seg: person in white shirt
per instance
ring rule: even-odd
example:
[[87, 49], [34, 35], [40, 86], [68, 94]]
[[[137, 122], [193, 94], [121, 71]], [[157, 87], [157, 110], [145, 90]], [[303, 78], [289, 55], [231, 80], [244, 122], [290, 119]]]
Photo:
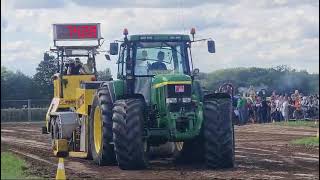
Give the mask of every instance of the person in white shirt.
[[286, 97], [285, 95], [284, 100], [282, 104], [281, 111], [283, 117], [286, 122], [288, 122], [289, 118], [289, 103], [287, 95]]
[[80, 69], [80, 74], [92, 74], [94, 70], [94, 60], [92, 58], [88, 58], [87, 63], [88, 64], [84, 64]]

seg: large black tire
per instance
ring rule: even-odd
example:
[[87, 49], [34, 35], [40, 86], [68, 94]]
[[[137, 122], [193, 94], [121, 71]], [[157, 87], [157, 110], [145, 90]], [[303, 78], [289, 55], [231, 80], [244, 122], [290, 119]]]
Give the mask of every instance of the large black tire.
[[234, 132], [232, 122], [232, 108], [231, 99], [227, 98], [215, 98], [217, 99], [206, 100], [204, 103], [204, 137], [205, 159], [207, 167], [215, 169], [226, 168], [230, 168], [234, 167]]
[[113, 141], [114, 141], [116, 157], [120, 168], [126, 170], [130, 170], [143, 169], [147, 167], [148, 160], [146, 154], [146, 144], [143, 139], [144, 108], [144, 102], [139, 99], [127, 99], [125, 100], [120, 100], [116, 101], [113, 110]]
[[[91, 155], [94, 162], [99, 165], [115, 165], [116, 161], [114, 150], [114, 147], [112, 143], [113, 136], [112, 131], [112, 112], [113, 104], [107, 87], [103, 87], [98, 89], [96, 94], [95, 94], [91, 108], [89, 123], [89, 148], [90, 148], [89, 152]], [[100, 109], [101, 125], [101, 134], [102, 132], [101, 139], [101, 144], [100, 149], [96, 149], [94, 141], [94, 119], [96, 107]]]

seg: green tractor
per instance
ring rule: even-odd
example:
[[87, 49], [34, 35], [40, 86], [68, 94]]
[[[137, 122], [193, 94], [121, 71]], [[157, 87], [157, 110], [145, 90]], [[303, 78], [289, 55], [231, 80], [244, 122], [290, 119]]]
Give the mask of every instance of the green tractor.
[[[234, 133], [232, 121], [232, 102], [229, 93], [214, 93], [204, 94], [196, 78], [200, 69], [193, 69], [191, 51], [191, 44], [200, 40], [194, 40], [195, 30], [191, 29], [192, 41], [189, 35], [173, 34], [157, 34], [129, 35], [125, 28], [123, 41], [116, 41], [110, 44], [109, 55], [118, 55], [118, 80], [104, 82], [94, 95], [90, 116], [92, 125], [89, 130], [90, 152], [94, 161], [99, 164], [110, 164], [117, 163], [121, 169], [145, 169], [148, 165], [148, 155], [150, 148], [159, 146], [169, 142], [174, 143], [178, 162], [193, 162], [197, 160], [206, 163], [208, 168], [230, 168], [234, 166]], [[209, 53], [215, 53], [215, 41], [206, 39]]]

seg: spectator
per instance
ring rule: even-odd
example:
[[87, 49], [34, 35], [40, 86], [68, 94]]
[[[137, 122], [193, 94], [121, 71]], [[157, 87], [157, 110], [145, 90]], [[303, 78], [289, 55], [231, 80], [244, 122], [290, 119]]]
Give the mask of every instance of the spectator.
[[256, 115], [257, 119], [255, 120], [259, 123], [262, 123], [262, 111], [261, 113], [262, 108], [261, 97], [259, 96], [257, 96], [255, 105], [256, 109]]
[[249, 119], [249, 117], [248, 113], [249, 115], [248, 110], [248, 102], [246, 94], [247, 95], [246, 93], [243, 93], [243, 98], [242, 96], [243, 100], [243, 106], [242, 110], [243, 112], [244, 124], [247, 124]]
[[301, 97], [298, 91], [299, 90], [296, 90], [293, 96], [294, 98], [294, 105], [295, 109], [293, 113], [293, 118], [296, 119], [301, 119], [302, 117], [301, 102]]
[[84, 64], [81, 68], [80, 66], [80, 74], [92, 74], [94, 71], [94, 62], [93, 58], [88, 58], [87, 63], [88, 64]]
[[72, 75], [74, 71], [75, 65], [74, 61], [70, 61], [67, 68], [68, 68], [67, 71], [67, 75]]
[[295, 109], [294, 106], [294, 101], [289, 95], [288, 99], [289, 105], [289, 119], [293, 119], [293, 113]]
[[289, 120], [289, 103], [288, 98], [286, 95], [284, 98], [284, 101], [283, 101], [281, 109], [282, 115], [285, 121], [288, 122]]
[[277, 106], [276, 103], [277, 105], [276, 98], [273, 99], [275, 100], [271, 100], [270, 104], [271, 112], [270, 110], [271, 115], [271, 119], [272, 121], [276, 121], [277, 119], [277, 109], [276, 111]]
[[252, 98], [253, 97], [249, 97], [247, 100], [248, 115], [248, 119], [249, 119], [251, 123], [254, 123], [255, 119], [254, 108], [254, 102]]
[[284, 101], [284, 98], [281, 94], [278, 99], [277, 109], [278, 121], [282, 121], [284, 119], [282, 115], [282, 105]]
[[70, 75], [78, 75], [80, 74], [80, 70], [82, 67], [82, 66], [81, 62], [79, 58], [75, 58], [75, 61], [71, 61], [69, 64], [68, 70], [67, 74]]
[[262, 98], [261, 106], [262, 104], [261, 108], [261, 112], [262, 122], [265, 123], [269, 122], [268, 113], [268, 106], [267, 101], [265, 97]]
[[245, 119], [244, 115], [245, 116], [244, 112], [245, 106], [245, 101], [243, 96], [242, 98], [239, 94], [238, 104], [237, 102], [237, 108], [239, 112], [239, 124], [241, 125], [245, 124], [245, 120], [244, 117]]

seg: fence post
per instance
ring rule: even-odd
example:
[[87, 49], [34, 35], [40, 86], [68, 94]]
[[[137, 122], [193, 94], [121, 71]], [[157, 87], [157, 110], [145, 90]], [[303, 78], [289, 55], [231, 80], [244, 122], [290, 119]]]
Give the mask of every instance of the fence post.
[[31, 99], [28, 99], [28, 120], [30, 123], [31, 119]]

